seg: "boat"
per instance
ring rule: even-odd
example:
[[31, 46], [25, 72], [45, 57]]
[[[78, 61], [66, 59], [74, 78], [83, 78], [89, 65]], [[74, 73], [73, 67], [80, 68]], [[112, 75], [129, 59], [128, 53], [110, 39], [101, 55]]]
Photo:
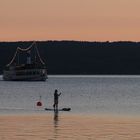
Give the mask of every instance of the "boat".
[[46, 66], [44, 62], [41, 58], [38, 50], [36, 42], [33, 42], [29, 47], [24, 49], [19, 47], [17, 47], [16, 51], [12, 59], [9, 64], [6, 65], [3, 72], [3, 80], [8, 81], [46, 81], [47, 77], [47, 71]]

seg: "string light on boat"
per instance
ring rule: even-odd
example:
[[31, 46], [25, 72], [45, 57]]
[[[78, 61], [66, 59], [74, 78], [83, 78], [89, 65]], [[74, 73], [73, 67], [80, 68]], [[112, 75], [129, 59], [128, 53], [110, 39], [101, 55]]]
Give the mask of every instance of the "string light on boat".
[[37, 56], [34, 57], [38, 57], [40, 62], [44, 65], [45, 65], [45, 64], [42, 59], [40, 55], [37, 47], [36, 42], [33, 42], [28, 48], [24, 49], [23, 49], [19, 47], [17, 47], [16, 51], [13, 58], [12, 59], [9, 64], [6, 65], [9, 66], [14, 62], [14, 61], [16, 57], [19, 52], [24, 52], [29, 53], [32, 49], [34, 47], [36, 51], [37, 55]]

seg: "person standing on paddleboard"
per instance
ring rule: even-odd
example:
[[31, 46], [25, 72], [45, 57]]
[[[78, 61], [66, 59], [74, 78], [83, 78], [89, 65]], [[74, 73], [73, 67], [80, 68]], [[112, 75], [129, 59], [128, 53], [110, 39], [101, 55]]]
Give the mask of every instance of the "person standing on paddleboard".
[[58, 91], [57, 88], [54, 92], [54, 105], [53, 106], [54, 110], [58, 110], [58, 105], [59, 97], [61, 94], [60, 92], [58, 95]]

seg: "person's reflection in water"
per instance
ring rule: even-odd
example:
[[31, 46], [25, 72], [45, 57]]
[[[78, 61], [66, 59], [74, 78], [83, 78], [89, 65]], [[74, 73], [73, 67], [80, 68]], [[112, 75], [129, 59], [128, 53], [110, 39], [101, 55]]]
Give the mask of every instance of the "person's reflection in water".
[[54, 113], [54, 127], [58, 127], [59, 118], [58, 114], [59, 114], [58, 110], [55, 110]]
[[58, 130], [59, 130], [58, 128], [59, 124], [58, 126], [59, 119], [58, 112], [59, 114], [58, 110], [54, 110], [54, 139], [57, 139], [59, 136]]

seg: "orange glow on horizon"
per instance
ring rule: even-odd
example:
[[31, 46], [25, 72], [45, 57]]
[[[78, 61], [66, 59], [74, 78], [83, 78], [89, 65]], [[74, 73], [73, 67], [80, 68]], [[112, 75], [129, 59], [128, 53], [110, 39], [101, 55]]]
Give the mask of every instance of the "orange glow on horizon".
[[101, 0], [73, 0], [69, 1], [63, 0], [55, 1], [57, 0], [23, 0], [25, 1], [17, 0], [11, 0], [13, 1], [5, 0], [0, 0], [1, 4], [0, 5], [0, 20], [1, 18], [0, 27], [0, 41], [12, 41], [35, 40], [73, 40], [96, 41], [113, 41], [122, 40], [139, 41], [140, 32], [139, 28], [140, 24], [140, 15], [139, 17], [140, 10], [139, 5], [140, 7], [140, 0], [106, 0], [107, 1]]

